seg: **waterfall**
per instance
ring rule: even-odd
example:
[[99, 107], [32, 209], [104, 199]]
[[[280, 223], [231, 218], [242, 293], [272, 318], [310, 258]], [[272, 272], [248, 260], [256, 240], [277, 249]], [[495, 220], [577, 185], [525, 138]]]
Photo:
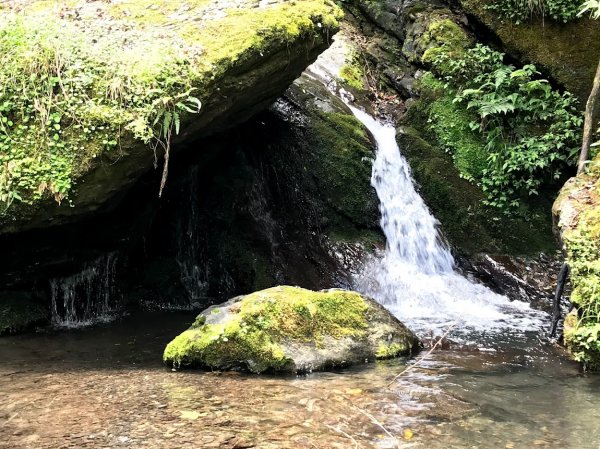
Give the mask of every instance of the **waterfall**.
[[208, 265], [202, 259], [202, 236], [198, 229], [198, 224], [200, 219], [198, 186], [199, 174], [199, 165], [194, 165], [190, 171], [185, 194], [188, 198], [184, 209], [180, 212], [178, 221], [177, 260], [180, 271], [180, 280], [187, 293], [188, 299], [188, 304], [170, 304], [171, 308], [193, 308], [198, 306], [197, 301], [207, 296], [209, 273]]
[[471, 282], [454, 270], [454, 260], [448, 247], [439, 234], [437, 222], [416, 190], [407, 161], [402, 155], [396, 141], [396, 131], [394, 127], [380, 122], [362, 111], [350, 106], [353, 113], [369, 130], [376, 141], [377, 151], [372, 174], [372, 183], [380, 200], [381, 223], [387, 242], [385, 252], [368, 260], [362, 271], [355, 279], [355, 288], [377, 300], [388, 308], [400, 319], [419, 332], [425, 332], [444, 327], [453, 322], [458, 329], [480, 332], [496, 330], [511, 331], [536, 328], [542, 324], [543, 314], [530, 308], [529, 304], [517, 301], [511, 302], [505, 297], [494, 293], [482, 285]]
[[110, 253], [99, 258], [74, 275], [62, 278], [58, 278], [50, 280], [51, 304], [51, 323], [57, 327], [80, 327], [99, 322], [109, 321], [115, 317], [120, 308], [121, 297], [115, 286], [115, 280], [117, 257], [116, 253]]

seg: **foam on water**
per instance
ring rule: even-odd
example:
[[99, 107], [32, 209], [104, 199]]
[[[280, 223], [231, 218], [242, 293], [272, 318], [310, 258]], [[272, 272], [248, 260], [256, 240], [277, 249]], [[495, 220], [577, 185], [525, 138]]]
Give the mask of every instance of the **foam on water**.
[[355, 288], [373, 297], [393, 312], [396, 316], [418, 332], [423, 332], [445, 327], [451, 322], [456, 324], [457, 329], [479, 333], [492, 331], [517, 332], [523, 329], [539, 329], [547, 315], [531, 308], [527, 303], [511, 300], [493, 292], [484, 286], [470, 281], [455, 271], [454, 261], [451, 252], [438, 231], [437, 222], [416, 190], [407, 161], [402, 155], [396, 141], [396, 131], [394, 127], [376, 120], [365, 112], [350, 106], [353, 113], [371, 132], [377, 144], [377, 154], [373, 165], [372, 182], [380, 200], [381, 224], [387, 242], [385, 252], [368, 260], [363, 270], [357, 278]]

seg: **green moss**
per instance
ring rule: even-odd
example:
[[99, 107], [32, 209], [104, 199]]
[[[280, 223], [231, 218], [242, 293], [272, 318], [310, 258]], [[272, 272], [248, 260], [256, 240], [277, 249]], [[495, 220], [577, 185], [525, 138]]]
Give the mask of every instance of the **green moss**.
[[354, 89], [359, 91], [364, 90], [365, 86], [365, 75], [362, 68], [355, 58], [352, 62], [348, 63], [341, 68], [340, 73], [340, 79], [348, 86]]
[[366, 313], [369, 307], [358, 293], [336, 290], [321, 292], [314, 292], [295, 287], [277, 287], [249, 294], [232, 307], [235, 317], [224, 323], [205, 324], [200, 327], [194, 326], [177, 337], [166, 347], [163, 358], [165, 363], [177, 366], [191, 365], [212, 368], [230, 367], [235, 368], [245, 368], [257, 373], [269, 370], [282, 370], [289, 362], [281, 346], [282, 341], [291, 340], [321, 343], [325, 336], [338, 339], [345, 337], [360, 337], [364, 335], [367, 327]]
[[394, 358], [406, 352], [409, 348], [398, 343], [387, 344], [381, 343], [376, 352], [376, 358], [382, 360], [387, 359]]
[[564, 337], [565, 343], [576, 359], [584, 363], [589, 370], [600, 370], [600, 171], [594, 162], [589, 172], [581, 176], [570, 186], [565, 188], [556, 203], [568, 201], [576, 217], [562, 233], [563, 241], [567, 252], [572, 286], [571, 301], [577, 308], [577, 313], [570, 315], [565, 322]]
[[471, 45], [471, 40], [465, 31], [458, 25], [449, 18], [443, 18], [440, 20], [435, 20], [430, 23], [427, 29], [422, 35], [419, 42], [419, 46], [425, 49], [421, 58], [421, 62], [430, 66], [435, 61], [440, 54], [446, 54], [456, 58], [460, 57], [466, 48]]
[[470, 127], [470, 123], [477, 120], [475, 114], [468, 110], [462, 105], [455, 102], [451, 93], [448, 92], [431, 103], [429, 118], [437, 139], [446, 151], [451, 154], [455, 165], [462, 177], [470, 181], [480, 180], [487, 165], [487, 153], [484, 142], [480, 134], [474, 134]]
[[33, 204], [51, 196], [59, 202], [67, 198], [79, 179], [107, 158], [111, 162], [123, 156], [131, 145], [161, 141], [168, 146], [171, 134], [190, 121], [193, 110], [218, 87], [216, 83], [220, 77], [249, 61], [297, 41], [301, 36], [321, 38], [324, 29], [333, 31], [342, 12], [327, 0], [307, 0], [277, 3], [263, 8], [241, 8], [227, 11], [223, 18], [216, 19], [206, 12], [216, 2], [205, 0], [188, 1], [183, 9], [180, 2], [169, 0], [157, 1], [121, 2], [117, 5], [104, 2], [70, 2], [57, 9], [55, 2], [33, 2], [21, 11], [7, 9], [0, 20], [0, 206], [2, 212], [13, 203]]
[[[362, 228], [368, 228], [377, 222], [378, 209], [375, 198], [370, 190], [371, 166], [373, 148], [363, 125], [353, 116], [340, 113], [331, 113], [317, 112], [311, 120], [309, 141], [315, 148], [315, 154], [319, 159], [319, 163], [313, 165], [314, 174], [328, 204], [345, 219]], [[332, 227], [343, 228], [343, 223], [331, 223]]]

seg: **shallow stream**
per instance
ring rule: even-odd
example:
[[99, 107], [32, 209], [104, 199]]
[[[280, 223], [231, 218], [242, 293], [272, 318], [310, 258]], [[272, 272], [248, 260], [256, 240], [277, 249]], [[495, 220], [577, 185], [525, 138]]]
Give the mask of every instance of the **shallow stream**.
[[245, 448], [378, 448], [401, 447], [432, 448], [558, 448], [597, 449], [600, 444], [600, 377], [586, 377], [551, 348], [534, 340], [510, 341], [481, 351], [471, 347], [435, 351], [425, 362], [394, 379], [407, 365], [407, 360], [372, 364], [333, 373], [317, 373], [301, 377], [267, 377], [230, 373], [173, 372], [161, 364], [159, 355], [167, 342], [195, 317], [192, 312], [141, 314], [91, 328], [0, 338], [0, 436], [0, 448]]

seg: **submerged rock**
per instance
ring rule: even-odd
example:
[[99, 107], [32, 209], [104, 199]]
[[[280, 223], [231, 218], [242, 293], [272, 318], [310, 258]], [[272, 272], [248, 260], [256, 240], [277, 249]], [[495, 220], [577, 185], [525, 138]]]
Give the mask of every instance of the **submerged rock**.
[[317, 292], [290, 286], [280, 286], [234, 298], [221, 305], [211, 307], [201, 313], [192, 326], [167, 345], [163, 358], [164, 362], [175, 367], [189, 366], [212, 369], [239, 369], [259, 373], [267, 371], [286, 372], [303, 372], [350, 365], [407, 354], [420, 347], [416, 336], [383, 307], [371, 299], [354, 292], [334, 289]]

